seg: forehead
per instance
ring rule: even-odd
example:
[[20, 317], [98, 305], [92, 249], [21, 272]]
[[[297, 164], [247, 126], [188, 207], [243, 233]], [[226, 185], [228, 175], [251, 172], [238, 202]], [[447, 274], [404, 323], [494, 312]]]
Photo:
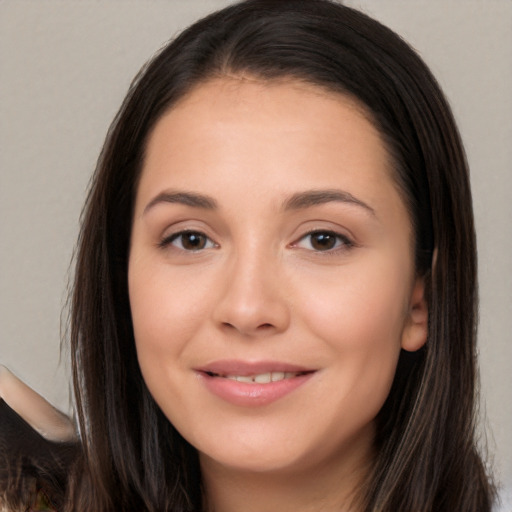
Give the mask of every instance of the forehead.
[[[196, 85], [167, 111], [153, 129], [153, 134], [162, 124], [183, 123], [179, 128], [208, 129], [212, 128], [212, 124], [197, 126], [198, 114], [202, 121], [207, 120], [219, 127], [224, 123], [235, 121], [239, 124], [242, 118], [246, 127], [273, 129], [290, 129], [290, 122], [295, 124], [296, 130], [306, 119], [312, 128], [325, 132], [340, 122], [346, 121], [363, 126], [385, 146], [370, 111], [356, 98], [293, 78], [280, 78], [267, 80], [245, 75], [241, 76], [227, 76], [211, 79]], [[154, 137], [150, 133], [149, 140]]]
[[261, 129], [269, 133], [273, 130], [298, 131], [305, 121], [320, 135], [335, 136], [340, 124], [344, 122], [357, 125], [365, 129], [372, 139], [378, 139], [384, 151], [385, 144], [368, 109], [356, 98], [293, 78], [285, 78], [266, 80], [245, 75], [213, 78], [196, 85], [165, 112], [148, 136], [148, 146], [155, 146], [160, 133], [164, 130], [171, 131], [171, 125], [183, 135], [194, 132], [199, 134], [206, 131], [210, 137], [215, 129], [225, 128], [228, 123], [244, 124], [244, 128]]
[[186, 189], [192, 187], [200, 192], [226, 194], [231, 187], [236, 195], [244, 191], [266, 195], [272, 191], [278, 193], [284, 188], [333, 188], [347, 184], [356, 192], [363, 192], [367, 200], [373, 200], [390, 190], [396, 194], [390, 157], [379, 132], [363, 107], [349, 97], [298, 81], [283, 80], [267, 82], [249, 78], [228, 77], [210, 80], [195, 87], [159, 120], [149, 137], [138, 194], [148, 199], [166, 187]]

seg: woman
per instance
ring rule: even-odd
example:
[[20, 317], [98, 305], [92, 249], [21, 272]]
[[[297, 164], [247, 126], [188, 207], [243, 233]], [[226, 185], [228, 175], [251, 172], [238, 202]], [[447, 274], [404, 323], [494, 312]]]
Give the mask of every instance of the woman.
[[231, 6], [196, 23], [160, 52], [136, 79], [108, 135], [87, 202], [79, 243], [71, 320], [72, 361], [81, 450], [68, 480], [53, 497], [71, 510], [345, 510], [490, 511], [494, 494], [475, 446], [473, 418], [475, 383], [475, 244], [469, 185], [464, 154], [450, 110], [430, 72], [409, 47], [388, 29], [356, 11], [322, 0], [277, 2], [253, 1]]

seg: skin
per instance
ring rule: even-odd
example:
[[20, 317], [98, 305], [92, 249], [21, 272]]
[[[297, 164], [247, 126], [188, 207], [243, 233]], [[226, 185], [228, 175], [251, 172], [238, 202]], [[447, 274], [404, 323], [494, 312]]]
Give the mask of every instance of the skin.
[[76, 437], [75, 427], [69, 418], [55, 408], [35, 391], [19, 379], [10, 371], [5, 367], [0, 364], [0, 399], [2, 399], [22, 418], [34, 429], [45, 438], [50, 441], [63, 442], [75, 441]]
[[[379, 135], [362, 108], [346, 97], [290, 80], [267, 83], [245, 77], [226, 77], [201, 84], [162, 117], [150, 137], [136, 200], [129, 263], [129, 291], [138, 358], [146, 384], [161, 409], [183, 436], [198, 450], [209, 507], [217, 512], [252, 511], [359, 510], [353, 497], [371, 465], [375, 417], [388, 395], [401, 349], [418, 350], [426, 340], [427, 313], [422, 279], [414, 277], [411, 222], [392, 175], [391, 161]], [[281, 361], [317, 370], [305, 384], [276, 401], [256, 408], [230, 404], [207, 390], [194, 369], [220, 359], [255, 361]], [[217, 203], [214, 209], [163, 200], [162, 193], [201, 193]], [[314, 200], [289, 202], [292, 196], [320, 190], [342, 191], [344, 200]], [[204, 234], [202, 249], [193, 251], [179, 232], [190, 230]], [[332, 233], [333, 248], [317, 245], [311, 231]]]

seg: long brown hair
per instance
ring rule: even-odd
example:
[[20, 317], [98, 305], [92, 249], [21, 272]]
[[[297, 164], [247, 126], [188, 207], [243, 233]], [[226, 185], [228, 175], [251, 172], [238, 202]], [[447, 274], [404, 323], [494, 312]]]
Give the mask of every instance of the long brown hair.
[[369, 112], [393, 159], [396, 179], [414, 224], [416, 269], [428, 282], [429, 330], [427, 345], [415, 354], [402, 352], [393, 388], [377, 419], [376, 458], [368, 483], [361, 491], [366, 511], [490, 512], [494, 493], [476, 446], [474, 427], [476, 376], [475, 354], [477, 289], [475, 236], [468, 173], [464, 151], [450, 108], [429, 69], [409, 46], [390, 30], [360, 12], [327, 0], [251, 0], [227, 7], [194, 24], [160, 52], [137, 76], [109, 131], [87, 199], [78, 246], [71, 321], [71, 341], [74, 387], [84, 456], [77, 464], [68, 509], [100, 512], [109, 510], [200, 511], [203, 504], [197, 452], [180, 436], [159, 409], [146, 388], [137, 363], [127, 288], [127, 264], [134, 195], [143, 163], [146, 140], [157, 120], [193, 87], [210, 77], [244, 73], [263, 80], [294, 78], [354, 98]]

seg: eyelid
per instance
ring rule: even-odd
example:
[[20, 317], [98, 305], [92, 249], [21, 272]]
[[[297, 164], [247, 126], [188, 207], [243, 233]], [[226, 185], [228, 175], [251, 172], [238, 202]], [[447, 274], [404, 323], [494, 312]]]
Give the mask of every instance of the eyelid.
[[[354, 247], [357, 244], [348, 236], [346, 234], [340, 233], [332, 229], [320, 228], [314, 228], [300, 236], [296, 241], [291, 244], [291, 247], [295, 247], [316, 253], [327, 254], [332, 254], [337, 252], [346, 251]], [[329, 249], [323, 250], [312, 248], [299, 247], [300, 242], [315, 234], [327, 234], [335, 236], [338, 239], [335, 247]], [[340, 239], [342, 243], [339, 244]]]
[[[180, 229], [164, 236], [158, 243], [158, 247], [163, 249], [167, 248], [171, 246], [175, 249], [185, 252], [193, 253], [194, 252], [200, 252], [205, 250], [219, 247], [219, 245], [209, 236], [199, 229], [194, 229], [188, 228], [186, 229]], [[174, 245], [173, 242], [178, 239], [182, 236], [187, 234], [195, 234], [203, 237], [207, 239], [207, 245], [209, 241], [210, 242], [209, 246], [203, 248], [195, 249], [188, 249]]]

